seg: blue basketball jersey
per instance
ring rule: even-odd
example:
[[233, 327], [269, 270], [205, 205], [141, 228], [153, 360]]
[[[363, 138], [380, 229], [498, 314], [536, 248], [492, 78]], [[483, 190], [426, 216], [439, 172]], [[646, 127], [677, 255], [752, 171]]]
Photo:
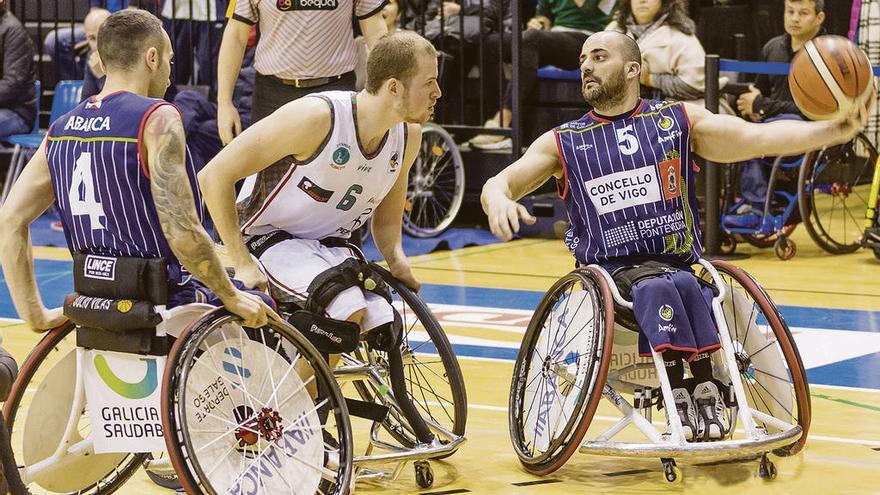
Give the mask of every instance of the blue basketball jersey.
[[667, 257], [686, 263], [693, 263], [702, 256], [695, 186], [695, 170], [690, 147], [690, 123], [682, 103], [643, 99], [633, 114], [610, 122], [590, 112], [580, 119], [566, 123], [554, 129], [565, 176], [559, 183], [560, 195], [564, 198], [571, 225], [564, 240], [580, 264], [601, 263], [619, 258], [646, 257]]
[[[164, 258], [168, 261], [170, 282], [180, 282], [183, 276], [182, 268], [171, 250], [162, 230], [152, 197], [148, 168], [141, 154], [141, 141], [144, 124], [153, 111], [167, 102], [126, 92], [118, 92], [107, 96], [102, 100], [88, 99], [54, 122], [50, 127], [46, 152], [57, 205], [70, 252], [112, 256]], [[200, 219], [204, 220], [202, 201], [196, 182], [196, 168], [187, 148], [186, 167]]]

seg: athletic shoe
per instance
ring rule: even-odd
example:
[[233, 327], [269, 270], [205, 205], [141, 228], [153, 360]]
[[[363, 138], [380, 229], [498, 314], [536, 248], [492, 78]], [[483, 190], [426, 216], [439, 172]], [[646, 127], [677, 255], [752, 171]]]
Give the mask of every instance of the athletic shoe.
[[[691, 441], [695, 438], [698, 430], [697, 425], [697, 420], [695, 407], [690, 394], [685, 388], [677, 388], [672, 390], [675, 406], [682, 424], [683, 432], [686, 440]], [[671, 433], [669, 416], [667, 414], [667, 433]]]
[[[488, 134], [479, 134], [468, 141], [472, 148], [484, 150], [503, 149], [504, 144], [499, 144], [506, 140], [509, 141], [511, 140], [502, 135]], [[496, 118], [488, 120], [484, 124], [484, 128], [496, 129], [501, 127], [497, 118]], [[507, 149], [511, 147], [511, 143], [507, 143]]]
[[512, 148], [512, 139], [504, 136], [491, 136], [501, 138], [496, 141], [492, 142], [476, 143], [471, 140], [471, 147], [484, 151], [510, 151]]
[[705, 440], [715, 440], [720, 439], [727, 434], [729, 427], [728, 421], [726, 415], [726, 406], [723, 400], [716, 384], [710, 380], [699, 384], [695, 387], [693, 395], [693, 400], [697, 410], [697, 416], [698, 436]]
[[724, 226], [729, 228], [756, 229], [761, 225], [763, 219], [762, 215], [755, 213], [747, 213], [745, 214], [734, 214], [724, 215], [722, 222]]

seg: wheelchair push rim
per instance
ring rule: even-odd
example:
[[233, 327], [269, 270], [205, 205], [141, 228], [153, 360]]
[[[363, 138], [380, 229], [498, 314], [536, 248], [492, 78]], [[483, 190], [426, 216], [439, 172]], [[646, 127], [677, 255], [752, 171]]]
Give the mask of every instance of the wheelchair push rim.
[[801, 216], [808, 234], [822, 249], [832, 254], [843, 254], [853, 252], [860, 248], [865, 224], [865, 218], [868, 208], [871, 183], [879, 152], [862, 133], [849, 143], [809, 153], [800, 171], [798, 183], [798, 199]]
[[614, 331], [613, 305], [602, 303], [613, 299], [605, 279], [589, 267], [569, 273], [554, 284], [539, 304], [525, 334], [515, 366], [510, 392], [509, 425], [513, 447], [525, 469], [534, 474], [546, 475], [560, 468], [578, 448], [592, 420], [601, 399], [611, 357]]
[[[808, 382], [802, 360], [790, 330], [773, 302], [764, 290], [743, 270], [728, 262], [713, 259], [713, 264], [731, 293], [722, 304], [734, 349], [739, 373], [751, 408], [801, 427], [801, 433], [795, 442], [772, 450], [779, 456], [794, 455], [802, 449], [807, 439], [811, 420], [811, 407]], [[779, 430], [768, 422], [755, 419], [756, 424], [769, 433], [775, 433]], [[705, 269], [700, 271], [699, 276], [710, 281], [712, 277]]]
[[[467, 394], [461, 370], [453, 349], [446, 335], [426, 304], [419, 296], [380, 267], [374, 267], [390, 287], [402, 320], [403, 332], [401, 347], [404, 365], [404, 378], [409, 397], [419, 413], [430, 424], [434, 423], [460, 439], [465, 434], [467, 418]], [[388, 419], [383, 424], [383, 428], [398, 442], [406, 448], [413, 448], [417, 443], [415, 434], [396, 408], [392, 408]], [[355, 386], [360, 396], [367, 401], [375, 401], [380, 394], [373, 382], [357, 381]], [[369, 359], [374, 366], [377, 359], [383, 359], [385, 354], [371, 349], [369, 357], [357, 356], [362, 360]], [[439, 459], [448, 457], [451, 453], [431, 458]], [[444, 443], [447, 435], [441, 435], [440, 441]]]
[[403, 228], [406, 233], [415, 237], [434, 237], [446, 230], [454, 220], [461, 206], [464, 195], [464, 171], [462, 159], [457, 146], [451, 135], [438, 125], [429, 123], [422, 126], [422, 141], [418, 156], [409, 173], [407, 195], [408, 208], [404, 211]]
[[259, 329], [245, 329], [239, 325], [240, 319], [218, 308], [197, 321], [177, 339], [169, 357], [162, 388], [162, 413], [169, 456], [187, 493], [225, 493], [257, 487], [261, 493], [299, 493], [344, 494], [349, 492], [352, 473], [352, 434], [343, 397], [322, 357], [297, 331], [283, 322], [273, 321]]
[[[31, 352], [23, 364], [3, 409], [14, 455], [26, 486], [33, 490], [38, 485], [41, 493], [109, 494], [118, 490], [140, 467], [146, 455], [120, 453], [83, 455], [79, 459], [73, 458], [64, 463], [58, 463], [59, 473], [46, 470], [34, 479], [28, 481], [27, 467], [47, 458], [48, 449], [53, 450], [62, 437], [68, 417], [53, 416], [53, 414], [70, 412], [77, 380], [75, 361], [76, 354], [75, 325], [68, 323], [49, 331]], [[74, 445], [89, 437], [90, 427], [87, 414], [83, 413], [78, 423]], [[68, 403], [62, 407], [58, 407], [66, 398]]]

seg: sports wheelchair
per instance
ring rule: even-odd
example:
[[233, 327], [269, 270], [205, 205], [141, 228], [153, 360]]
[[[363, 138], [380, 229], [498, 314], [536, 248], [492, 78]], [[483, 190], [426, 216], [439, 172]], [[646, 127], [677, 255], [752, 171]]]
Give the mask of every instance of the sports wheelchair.
[[[409, 461], [414, 461], [415, 480], [422, 489], [433, 485], [433, 471], [428, 460], [448, 457], [464, 444], [467, 413], [466, 391], [460, 368], [451, 344], [425, 302], [414, 292], [392, 276], [390, 272], [378, 265], [366, 262], [363, 253], [355, 246], [340, 239], [334, 239], [336, 247], [348, 247], [356, 256], [329, 276], [319, 275], [309, 288], [310, 299], [302, 303], [279, 304], [279, 312], [307, 336], [311, 336], [308, 323], [304, 324], [295, 317], [304, 310], [324, 313], [320, 307], [312, 306], [312, 297], [322, 292], [327, 301], [333, 298], [322, 288], [332, 284], [335, 294], [348, 287], [356, 286], [387, 298], [399, 316], [399, 336], [383, 340], [362, 335], [353, 351], [343, 353], [333, 373], [346, 395], [348, 410], [352, 417], [366, 419], [369, 427], [357, 431], [368, 437], [362, 455], [355, 455], [353, 461], [356, 479], [397, 478]], [[376, 468], [390, 464], [395, 466], [390, 472]], [[316, 339], [315, 344], [321, 350], [321, 345]], [[325, 348], [321, 352], [334, 353]], [[356, 446], [361, 438], [356, 435]]]
[[[773, 247], [777, 256], [784, 260], [791, 259], [797, 253], [797, 245], [788, 237], [801, 220], [809, 236], [823, 250], [832, 254], [842, 254], [854, 252], [862, 246], [866, 215], [876, 200], [872, 193], [872, 179], [878, 159], [878, 150], [864, 134], [859, 134], [848, 143], [809, 152], [793, 161], [786, 161], [781, 157], [776, 158], [771, 169], [768, 187], [768, 198], [761, 224], [754, 228], [738, 228], [722, 220], [722, 227], [727, 235], [722, 241], [722, 249], [725, 254], [732, 254], [740, 240], [760, 248]], [[726, 215], [735, 214], [745, 202], [736, 199], [738, 166], [725, 168], [726, 184], [722, 210]], [[778, 179], [788, 176], [793, 185], [788, 192], [777, 188]]]
[[[800, 451], [807, 439], [811, 414], [810, 396], [805, 371], [790, 331], [770, 298], [748, 274], [728, 262], [701, 260], [695, 274], [701, 282], [714, 287], [713, 311], [723, 347], [712, 355], [713, 375], [723, 391], [730, 428], [722, 440], [709, 442], [686, 442], [662, 359], [655, 351], [652, 360], [638, 357], [635, 319], [631, 303], [623, 299], [607, 271], [595, 265], [575, 269], [555, 283], [545, 295], [528, 325], [515, 366], [510, 392], [509, 424], [512, 443], [522, 465], [530, 472], [543, 476], [561, 468], [574, 452], [613, 456], [661, 458], [665, 480], [679, 483], [683, 476], [675, 460], [711, 461], [760, 459], [759, 475], [765, 479], [776, 478], [776, 467], [767, 455], [790, 456]], [[665, 407], [670, 429], [666, 434], [653, 425], [652, 414], [655, 407]], [[600, 411], [603, 396], [609, 404]]]
[[[349, 494], [352, 476], [352, 431], [344, 398], [322, 356], [299, 332], [283, 321], [272, 320], [261, 328], [243, 328], [239, 318], [219, 308], [197, 303], [167, 309], [167, 268], [163, 260], [74, 256], [74, 291], [65, 301], [65, 313], [71, 321], [48, 332], [26, 359], [3, 410], [22, 481], [32, 492], [49, 493], [108, 494], [118, 490], [143, 463], [168, 479], [171, 465], [184, 489], [191, 494], [245, 493], [257, 489], [262, 493]], [[314, 397], [307, 388], [317, 388]]]

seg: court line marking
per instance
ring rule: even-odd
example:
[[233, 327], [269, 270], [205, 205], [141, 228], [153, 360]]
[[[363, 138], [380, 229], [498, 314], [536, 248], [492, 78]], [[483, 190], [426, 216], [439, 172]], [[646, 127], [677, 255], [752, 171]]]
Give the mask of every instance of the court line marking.
[[[808, 440], [817, 440], [838, 443], [861, 445], [872, 447], [880, 447], [880, 441], [845, 438], [821, 435], [816, 435], [810, 434]], [[496, 406], [477, 404], [468, 404], [469, 409], [483, 410], [508, 413], [507, 407]], [[604, 421], [616, 422], [620, 420], [619, 417], [597, 416], [593, 418]], [[655, 424], [662, 425], [666, 423], [654, 421]]]

